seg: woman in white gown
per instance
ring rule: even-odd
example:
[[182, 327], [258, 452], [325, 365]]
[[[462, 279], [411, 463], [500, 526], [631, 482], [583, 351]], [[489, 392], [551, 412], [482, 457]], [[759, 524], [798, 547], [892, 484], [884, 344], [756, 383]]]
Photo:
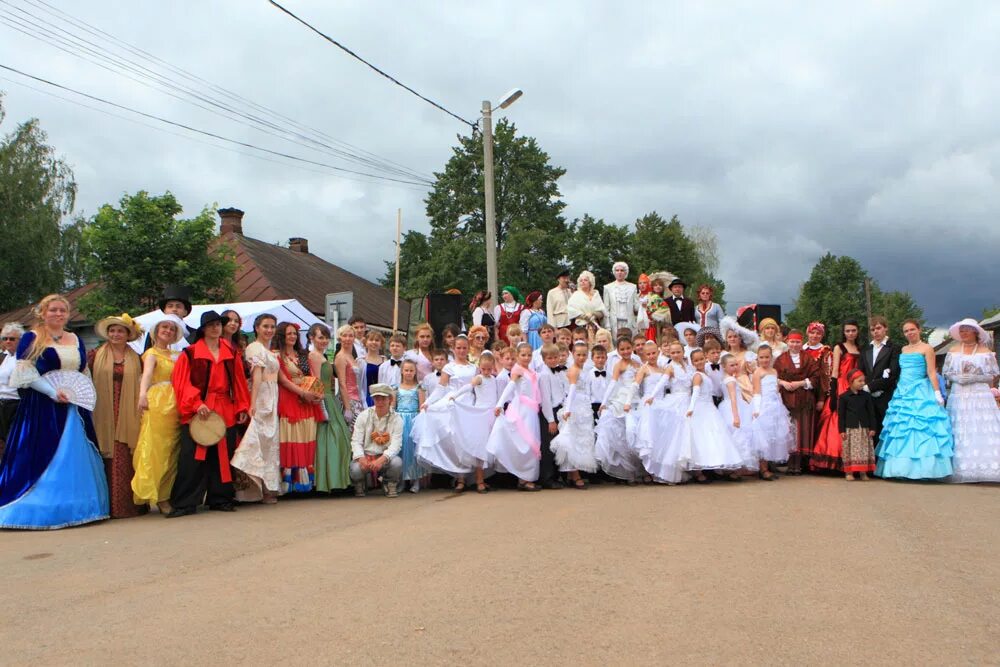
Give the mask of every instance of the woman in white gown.
[[1000, 372], [995, 354], [988, 348], [989, 336], [974, 319], [965, 319], [950, 327], [950, 336], [958, 341], [949, 351], [944, 362], [943, 373], [951, 385], [947, 406], [954, 437], [953, 472], [949, 482], [1000, 482], [1000, 412], [991, 388]]
[[600, 466], [608, 475], [627, 482], [633, 482], [642, 476], [641, 462], [637, 461], [630, 440], [627, 419], [637, 402], [637, 388], [634, 381], [641, 364], [632, 359], [633, 346], [631, 341], [626, 338], [618, 340], [617, 350], [619, 358], [613, 369], [610, 381], [599, 411], [600, 415], [596, 428], [595, 457]]
[[[523, 342], [516, 347], [516, 364], [511, 371], [511, 379], [494, 407], [494, 413], [497, 418], [493, 425], [487, 445], [487, 452], [497, 471], [514, 474], [518, 479], [518, 489], [522, 491], [537, 491], [541, 488], [534, 482], [538, 479], [541, 453], [540, 428], [538, 415], [541, 401], [541, 396], [537, 374], [531, 368], [532, 349], [530, 344]], [[505, 403], [509, 403], [505, 412], [503, 407]]]
[[247, 365], [251, 370], [251, 400], [250, 423], [232, 458], [231, 465], [244, 473], [243, 478], [237, 480], [236, 499], [242, 502], [262, 501], [266, 504], [276, 503], [281, 481], [278, 404], [278, 375], [280, 371], [278, 355], [269, 348], [278, 323], [272, 314], [259, 315], [254, 323], [256, 340], [247, 347], [244, 353]]
[[470, 383], [477, 372], [477, 367], [468, 361], [469, 344], [465, 334], [456, 335], [453, 346], [454, 360], [445, 365], [441, 372], [438, 385], [421, 408], [421, 414], [415, 418], [413, 429], [414, 439], [417, 444], [417, 459], [422, 466], [456, 477], [455, 492], [462, 492], [465, 488], [465, 476], [474, 471], [469, 458], [463, 448], [460, 433], [453, 428], [455, 411], [451, 408], [456, 404], [473, 405], [473, 395], [467, 392], [454, 402], [447, 400], [453, 392], [457, 392]]
[[561, 472], [566, 472], [571, 485], [578, 489], [586, 489], [586, 484], [580, 477], [580, 471], [595, 473], [598, 465], [595, 456], [595, 436], [590, 387], [592, 375], [584, 372], [589, 354], [588, 345], [580, 340], [573, 347], [573, 365], [567, 372], [569, 391], [560, 423], [559, 433], [551, 440], [550, 447]]
[[772, 350], [768, 344], [761, 344], [757, 351], [757, 367], [753, 374], [754, 395], [752, 401], [753, 418], [752, 431], [754, 451], [759, 460], [759, 478], [768, 481], [773, 481], [776, 477], [768, 471], [768, 463], [785, 463], [796, 446], [795, 429], [789, 413], [779, 394], [777, 373], [773, 368]]

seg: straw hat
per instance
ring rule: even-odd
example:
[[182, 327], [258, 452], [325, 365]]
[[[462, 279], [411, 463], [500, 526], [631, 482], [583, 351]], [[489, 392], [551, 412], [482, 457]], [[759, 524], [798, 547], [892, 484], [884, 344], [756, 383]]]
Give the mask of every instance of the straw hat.
[[99, 321], [95, 326], [95, 332], [102, 339], [107, 340], [108, 336], [107, 332], [109, 327], [115, 325], [124, 327], [128, 332], [128, 342], [134, 341], [140, 337], [143, 332], [139, 324], [132, 319], [126, 312], [118, 316], [113, 316], [107, 317]]
[[169, 322], [175, 325], [176, 329], [176, 334], [174, 340], [170, 343], [175, 344], [186, 337], [188, 333], [188, 328], [186, 324], [181, 318], [174, 314], [169, 314], [162, 313], [150, 324], [149, 328], [150, 336], [154, 337], [158, 326], [164, 322]]
[[963, 327], [970, 327], [976, 330], [978, 339], [981, 344], [989, 345], [991, 341], [988, 333], [980, 325], [977, 321], [971, 318], [966, 318], [954, 324], [949, 328], [949, 334], [952, 339], [956, 341], [960, 341], [960, 329]]
[[210, 412], [207, 417], [195, 416], [191, 421], [189, 426], [191, 438], [198, 444], [204, 446], [213, 446], [218, 444], [221, 439], [225, 436], [226, 430], [226, 426], [223, 418], [217, 412]]

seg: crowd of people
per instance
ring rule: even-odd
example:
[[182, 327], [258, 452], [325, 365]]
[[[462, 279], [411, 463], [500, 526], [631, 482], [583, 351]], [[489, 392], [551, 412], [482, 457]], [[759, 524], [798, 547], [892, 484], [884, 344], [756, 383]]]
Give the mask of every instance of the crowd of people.
[[95, 330], [104, 343], [88, 352], [80, 338], [66, 329], [71, 305], [59, 294], [41, 300], [31, 332], [12, 322], [3, 327], [0, 377], [0, 528], [50, 529], [142, 514], [154, 507], [167, 519], [193, 514], [202, 506], [226, 513], [245, 503], [274, 504], [284, 495], [352, 489], [357, 497], [378, 489], [389, 498], [444, 482], [455, 492], [489, 493], [504, 478], [519, 491], [565, 488], [584, 490], [592, 483], [659, 484], [742, 482], [751, 474], [764, 481], [808, 473], [961, 482], [1000, 482], [1000, 417], [996, 385], [1000, 373], [989, 335], [971, 318], [950, 327], [953, 344], [940, 370], [916, 320], [899, 324], [905, 345], [891, 341], [889, 323], [877, 315], [868, 321], [869, 343], [856, 320], [837, 323], [839, 342], [826, 346], [826, 324], [813, 321], [803, 333], [766, 318], [744, 327], [714, 302], [711, 286], [699, 285], [692, 301], [683, 280], [663, 272], [628, 282], [629, 267], [621, 261], [601, 294], [590, 271], [579, 274], [574, 290], [565, 271], [547, 294], [505, 286], [495, 307], [490, 293], [478, 292], [470, 303], [469, 321], [446, 325], [439, 333], [423, 323], [412, 334], [384, 336], [356, 317], [333, 333], [324, 323], [301, 329], [266, 313], [255, 318], [249, 338], [235, 311], [206, 311], [192, 332], [185, 322], [192, 305], [184, 287], [167, 286], [147, 332], [126, 314], [102, 319]]

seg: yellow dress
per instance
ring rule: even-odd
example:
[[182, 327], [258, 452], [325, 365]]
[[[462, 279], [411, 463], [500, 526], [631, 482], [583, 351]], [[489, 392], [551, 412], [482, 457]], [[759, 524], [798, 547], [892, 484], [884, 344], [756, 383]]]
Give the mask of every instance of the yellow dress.
[[179, 417], [171, 377], [175, 362], [179, 353], [151, 348], [143, 354], [144, 362], [147, 355], [155, 355], [156, 363], [147, 395], [148, 409], [143, 412], [138, 440], [133, 453], [133, 465], [135, 472], [131, 485], [136, 503], [168, 501], [177, 473], [180, 428]]

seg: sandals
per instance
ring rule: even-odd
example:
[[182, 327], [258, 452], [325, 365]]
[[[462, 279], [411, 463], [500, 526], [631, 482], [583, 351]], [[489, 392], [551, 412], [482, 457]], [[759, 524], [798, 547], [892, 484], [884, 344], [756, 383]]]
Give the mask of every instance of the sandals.
[[533, 492], [540, 491], [541, 489], [539, 486], [531, 482], [522, 482], [518, 484], [518, 491]]
[[726, 480], [734, 482], [742, 482], [743, 478], [739, 474], [734, 472], [726, 476]]
[[759, 479], [764, 481], [771, 482], [776, 481], [778, 478], [772, 473], [768, 473], [765, 477], [765, 473], [761, 472], [758, 472]]
[[457, 494], [463, 493], [466, 489], [466, 485], [463, 481], [455, 484], [453, 488], [453, 492]]
[[476, 492], [479, 494], [485, 494], [489, 492], [491, 488], [487, 484], [483, 483], [477, 483], [476, 486]]
[[576, 480], [571, 480], [569, 484], [571, 488], [580, 490], [584, 490], [588, 488], [587, 482], [581, 478]]

